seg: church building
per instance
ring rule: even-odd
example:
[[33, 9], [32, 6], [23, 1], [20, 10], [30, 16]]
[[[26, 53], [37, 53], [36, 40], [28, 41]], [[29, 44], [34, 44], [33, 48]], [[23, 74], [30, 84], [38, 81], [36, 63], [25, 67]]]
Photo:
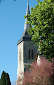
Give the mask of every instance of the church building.
[[[35, 61], [37, 51], [38, 47], [39, 46], [35, 46], [35, 42], [31, 42], [31, 40], [32, 36], [28, 35], [27, 29], [28, 30], [30, 28], [30, 24], [28, 23], [27, 25], [26, 23], [28, 20], [28, 18], [25, 19], [24, 31], [20, 39], [17, 44], [18, 46], [18, 63], [17, 76], [17, 80], [19, 75], [19, 77], [21, 77], [23, 76], [19, 73], [22, 72], [24, 73], [27, 69], [29, 67], [27, 67], [29, 63], [30, 66], [32, 62]], [[29, 1], [27, 1], [27, 6], [26, 15], [30, 14], [29, 7]]]

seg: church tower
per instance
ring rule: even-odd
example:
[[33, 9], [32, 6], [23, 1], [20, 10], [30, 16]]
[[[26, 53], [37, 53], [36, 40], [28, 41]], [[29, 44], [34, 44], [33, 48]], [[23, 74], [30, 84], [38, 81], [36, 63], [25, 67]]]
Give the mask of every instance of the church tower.
[[[29, 20], [26, 18], [25, 20], [24, 31], [21, 38], [18, 42], [17, 44], [18, 46], [18, 64], [17, 77], [18, 79], [18, 76], [22, 77], [22, 75], [20, 75], [20, 72], [24, 72], [23, 73], [27, 70], [28, 63], [30, 66], [32, 62], [35, 61], [36, 54], [37, 52], [37, 48], [39, 47], [35, 46], [35, 42], [31, 42], [31, 40], [32, 36], [28, 35], [27, 29], [28, 30], [30, 26], [29, 22], [28, 24], [25, 23]], [[28, 0], [27, 5], [26, 15], [29, 14], [30, 14], [29, 7], [29, 2]]]

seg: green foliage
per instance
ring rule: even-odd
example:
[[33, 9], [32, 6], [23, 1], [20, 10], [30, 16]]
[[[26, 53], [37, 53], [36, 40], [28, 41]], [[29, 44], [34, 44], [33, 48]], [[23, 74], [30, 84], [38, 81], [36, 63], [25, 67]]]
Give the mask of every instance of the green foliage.
[[28, 63], [28, 68], [30, 68], [31, 67]]
[[9, 74], [4, 72], [4, 70], [1, 76], [0, 83], [2, 85], [11, 85], [10, 78], [9, 79]]
[[6, 81], [6, 85], [11, 85], [8, 73], [6, 73], [5, 77]]
[[2, 82], [0, 78], [0, 85], [1, 85], [1, 81]]
[[[28, 18], [28, 22], [26, 22], [31, 24], [31, 28], [29, 29], [28, 30], [29, 35], [32, 35], [32, 41], [35, 41], [37, 46], [41, 45], [40, 46], [42, 47], [37, 49], [40, 49], [41, 54], [43, 54], [47, 57], [45, 58], [52, 60], [50, 59], [54, 58], [54, 0], [43, 0], [43, 2], [40, 2], [40, 0], [38, 0], [38, 3], [40, 3], [33, 8], [31, 8], [31, 13], [28, 15], [24, 17], [26, 18], [27, 17]], [[42, 43], [39, 44], [40, 40], [42, 40]]]
[[5, 74], [4, 70], [1, 76], [2, 83], [0, 84], [2, 85], [6, 85], [6, 81], [5, 78], [6, 72]]

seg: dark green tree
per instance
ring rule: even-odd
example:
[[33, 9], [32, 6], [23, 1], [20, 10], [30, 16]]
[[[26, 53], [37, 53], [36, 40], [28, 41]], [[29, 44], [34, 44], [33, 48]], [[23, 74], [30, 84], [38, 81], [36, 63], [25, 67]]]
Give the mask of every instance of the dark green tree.
[[9, 74], [7, 72], [5, 76], [6, 84], [7, 85], [11, 85], [10, 78], [9, 79]]
[[1, 84], [2, 82], [0, 78], [0, 80], [0, 85], [3, 85]]
[[1, 85], [6, 85], [5, 74], [6, 76], [6, 74], [3, 70], [1, 77], [1, 82], [2, 80]]
[[9, 79], [9, 74], [4, 71], [3, 70], [1, 77], [0, 82], [1, 80], [1, 85], [11, 85], [10, 78]]
[[31, 24], [31, 27], [28, 31], [29, 34], [32, 35], [32, 41], [35, 41], [37, 46], [39, 46], [40, 44], [41, 48], [38, 48], [40, 51], [42, 55], [43, 53], [46, 58], [47, 60], [48, 58], [51, 62], [52, 58], [54, 58], [54, 0], [43, 0], [42, 2], [39, 0], [38, 1], [39, 4], [37, 5], [33, 8], [31, 6], [31, 13], [28, 15], [24, 17], [26, 18], [27, 17], [28, 18], [28, 22], [26, 22]]

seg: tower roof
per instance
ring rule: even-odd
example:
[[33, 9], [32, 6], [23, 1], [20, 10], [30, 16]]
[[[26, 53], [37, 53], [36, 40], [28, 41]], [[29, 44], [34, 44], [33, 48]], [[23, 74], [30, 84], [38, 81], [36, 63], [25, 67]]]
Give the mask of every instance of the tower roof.
[[[25, 19], [24, 31], [21, 38], [18, 42], [17, 45], [21, 42], [24, 41], [30, 41], [32, 36], [28, 35], [27, 29], [28, 30], [30, 28], [30, 24], [28, 23], [27, 25], [26, 23], [28, 20], [28, 18]], [[26, 15], [30, 14], [29, 7], [29, 1], [27, 1], [27, 6]]]

